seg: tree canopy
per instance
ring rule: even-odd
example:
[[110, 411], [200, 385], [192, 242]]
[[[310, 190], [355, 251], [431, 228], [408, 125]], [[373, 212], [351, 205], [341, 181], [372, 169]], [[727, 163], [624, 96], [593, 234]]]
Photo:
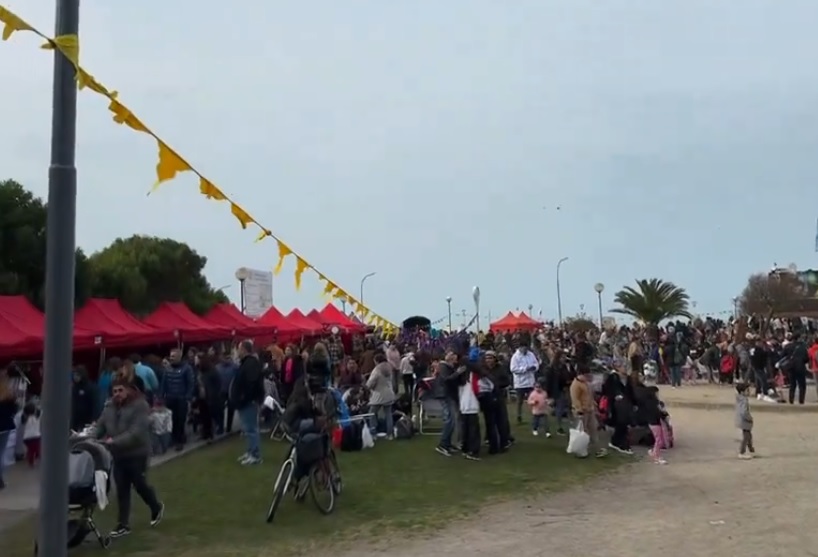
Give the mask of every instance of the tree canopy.
[[689, 302], [689, 297], [685, 290], [671, 282], [664, 281], [656, 278], [636, 280], [636, 288], [626, 286], [615, 294], [614, 301], [621, 306], [610, 311], [631, 316], [646, 324], [657, 325], [664, 320], [679, 317], [691, 318], [688, 308]]
[[805, 285], [792, 273], [783, 272], [774, 274], [762, 273], [751, 275], [738, 300], [738, 307], [743, 314], [750, 315], [760, 315], [771, 318], [778, 314], [795, 310], [807, 296]]
[[564, 321], [564, 327], [569, 331], [573, 333], [587, 333], [588, 331], [597, 330], [599, 325], [584, 313], [580, 313], [572, 317], [567, 317]]
[[[76, 271], [75, 302], [79, 308], [89, 297], [118, 298], [126, 309], [138, 315], [147, 314], [164, 301], [184, 301], [194, 312], [204, 313], [215, 303], [228, 300], [223, 293], [214, 291], [203, 274], [207, 260], [185, 244], [173, 240], [142, 236], [133, 236], [126, 239], [117, 239], [109, 246], [87, 258], [81, 249], [76, 250]], [[0, 295], [24, 295], [40, 308], [44, 308], [47, 206], [15, 180], [0, 181]]]

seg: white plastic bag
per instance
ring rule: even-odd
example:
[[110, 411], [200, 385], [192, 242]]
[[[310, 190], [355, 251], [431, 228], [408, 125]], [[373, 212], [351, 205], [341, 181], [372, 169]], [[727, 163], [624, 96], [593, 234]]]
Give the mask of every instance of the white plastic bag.
[[371, 432], [368, 426], [364, 425], [362, 429], [362, 449], [369, 449], [374, 447], [375, 445]]
[[569, 432], [569, 439], [566, 451], [568, 454], [572, 454], [578, 457], [583, 458], [588, 456], [588, 449], [590, 442], [590, 437], [584, 428], [582, 421], [580, 420], [575, 428], [571, 428]]

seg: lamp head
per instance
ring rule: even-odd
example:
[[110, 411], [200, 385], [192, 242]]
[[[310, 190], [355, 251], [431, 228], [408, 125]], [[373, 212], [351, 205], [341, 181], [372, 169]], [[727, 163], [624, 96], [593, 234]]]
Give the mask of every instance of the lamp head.
[[447, 303], [451, 303], [452, 302], [452, 298], [451, 296], [447, 296], [445, 299]]
[[235, 273], [235, 275], [236, 279], [240, 281], [244, 281], [248, 279], [250, 275], [250, 273], [248, 269], [244, 267], [240, 267], [242, 268], [237, 269]]
[[594, 286], [594, 290], [599, 294], [600, 294], [604, 291], [604, 287], [605, 288], [603, 283], [596, 283]]

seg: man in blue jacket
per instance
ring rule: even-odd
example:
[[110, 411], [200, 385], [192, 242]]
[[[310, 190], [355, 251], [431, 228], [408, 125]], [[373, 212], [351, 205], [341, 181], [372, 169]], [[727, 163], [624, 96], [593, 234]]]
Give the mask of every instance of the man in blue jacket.
[[195, 381], [193, 371], [189, 364], [182, 360], [181, 350], [175, 348], [169, 355], [170, 366], [164, 373], [160, 390], [166, 406], [172, 412], [172, 428], [171, 437], [177, 451], [183, 450], [186, 439], [185, 430], [189, 404], [193, 400]]
[[135, 374], [142, 379], [145, 389], [146, 398], [149, 404], [152, 404], [155, 396], [159, 388], [159, 382], [153, 369], [143, 363], [142, 363], [140, 354], [133, 353], [128, 359], [133, 363]]

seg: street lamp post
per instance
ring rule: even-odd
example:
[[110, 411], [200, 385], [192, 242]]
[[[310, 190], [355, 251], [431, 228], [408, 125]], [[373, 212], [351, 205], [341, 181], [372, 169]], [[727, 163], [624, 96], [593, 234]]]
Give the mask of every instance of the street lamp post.
[[563, 321], [562, 314], [561, 294], [560, 285], [560, 271], [562, 263], [568, 260], [568, 257], [563, 257], [558, 261], [556, 271], [556, 284], [558, 307], [558, 318], [559, 326], [562, 326]]
[[342, 310], [345, 315], [346, 315], [346, 301], [347, 300], [343, 299], [341, 301], [342, 306]]
[[738, 318], [738, 305], [739, 299], [738, 297], [734, 297], [733, 299], [732, 297], [733, 307], [733, 314], [734, 320]]
[[[64, 557], [67, 553], [68, 464], [69, 434], [66, 424], [70, 423], [71, 405], [71, 378], [65, 370], [71, 368], [73, 347], [77, 181], [75, 160], [76, 146], [77, 95], [76, 73], [72, 64], [59, 50], [54, 49], [50, 163], [49, 167], [46, 239], [44, 379], [42, 393], [44, 411], [41, 428], [43, 453], [41, 461], [38, 533], [39, 554], [50, 557]], [[79, 27], [79, 0], [56, 0], [56, 37], [77, 36]]]
[[603, 283], [595, 283], [594, 288], [598, 296], [598, 306], [599, 326], [601, 332], [603, 326], [602, 303], [602, 294], [605, 288]]
[[451, 334], [452, 330], [452, 308], [451, 310], [452, 296], [448, 296], [444, 299], [446, 299], [448, 310], [448, 330]]
[[[360, 282], [360, 297], [359, 299], [362, 306], [364, 302], [364, 286], [367, 279], [371, 277], [376, 275], [376, 272], [371, 272], [365, 275], [364, 275]], [[363, 320], [364, 315], [362, 310], [361, 316]]]
[[529, 313], [529, 317], [533, 317], [533, 308], [534, 308], [533, 304], [529, 304], [528, 307]]
[[249, 278], [250, 274], [249, 269], [242, 267], [236, 270], [235, 275], [240, 284], [240, 309], [243, 315], [246, 311], [246, 300], [245, 281]]
[[479, 335], [480, 329], [480, 296], [481, 294], [479, 286], [474, 286], [472, 294], [473, 294], [473, 298], [475, 306], [476, 316], [476, 322], [475, 320], [476, 327], [476, 331]]

